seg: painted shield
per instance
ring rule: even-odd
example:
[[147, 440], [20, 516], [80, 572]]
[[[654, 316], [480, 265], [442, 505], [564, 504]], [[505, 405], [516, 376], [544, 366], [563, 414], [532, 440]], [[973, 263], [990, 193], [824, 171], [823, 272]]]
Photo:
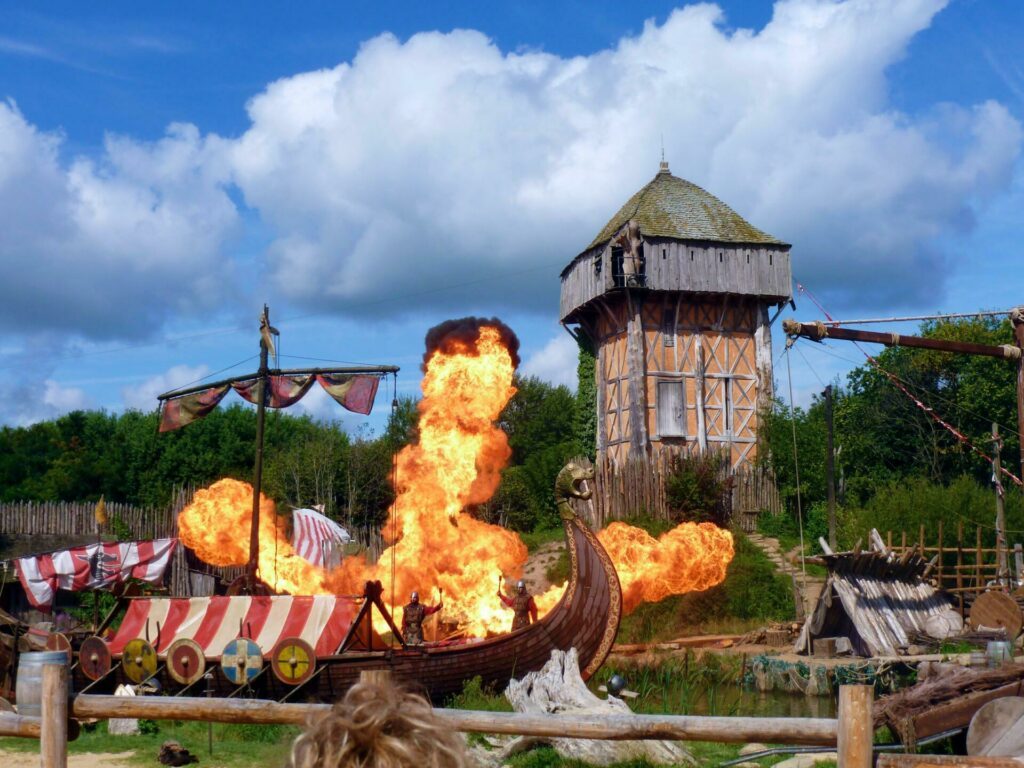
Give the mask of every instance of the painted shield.
[[73, 648], [68, 638], [59, 632], [49, 634], [46, 643], [46, 650], [51, 651], [65, 651], [70, 661]]
[[291, 637], [280, 640], [271, 651], [270, 660], [271, 670], [277, 679], [288, 685], [298, 685], [310, 679], [316, 668], [316, 656], [314, 650], [310, 644], [298, 637]]
[[235, 685], [242, 685], [252, 681], [261, 671], [263, 663], [262, 653], [258, 645], [249, 638], [239, 637], [228, 642], [223, 650], [221, 658], [221, 669], [226, 678]]
[[109, 673], [111, 668], [111, 655], [107, 643], [101, 638], [97, 636], [90, 636], [83, 641], [80, 647], [78, 656], [80, 669], [87, 679], [94, 681], [101, 679]]
[[153, 676], [156, 672], [157, 666], [157, 655], [151, 644], [144, 639], [138, 638], [128, 642], [122, 652], [122, 666], [126, 676], [131, 682], [139, 684]]
[[187, 638], [178, 638], [167, 648], [166, 661], [168, 672], [172, 679], [183, 685], [188, 685], [199, 679], [205, 671], [205, 658], [201, 647], [194, 640]]

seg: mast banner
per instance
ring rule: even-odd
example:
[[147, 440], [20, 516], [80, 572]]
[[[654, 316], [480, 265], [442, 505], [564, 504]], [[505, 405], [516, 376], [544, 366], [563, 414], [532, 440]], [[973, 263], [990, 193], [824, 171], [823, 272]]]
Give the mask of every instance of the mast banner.
[[39, 610], [49, 610], [57, 589], [76, 591], [102, 588], [134, 578], [155, 584], [162, 580], [177, 542], [174, 538], [144, 541], [101, 543], [16, 559], [15, 564], [19, 580], [31, 604]]
[[356, 375], [318, 374], [316, 378], [325, 391], [337, 402], [350, 411], [365, 415], [369, 414], [372, 409], [379, 383], [379, 378], [374, 375]]
[[167, 400], [162, 405], [159, 432], [165, 432], [175, 430], [204, 417], [217, 406], [230, 389], [229, 385], [223, 385], [198, 392]]
[[[268, 395], [264, 405], [273, 408], [286, 408], [299, 401], [308, 391], [314, 380], [313, 375], [270, 375], [269, 380]], [[258, 383], [258, 378], [245, 381], [236, 382], [231, 385], [234, 390], [248, 402], [255, 404], [257, 400], [256, 390]]]

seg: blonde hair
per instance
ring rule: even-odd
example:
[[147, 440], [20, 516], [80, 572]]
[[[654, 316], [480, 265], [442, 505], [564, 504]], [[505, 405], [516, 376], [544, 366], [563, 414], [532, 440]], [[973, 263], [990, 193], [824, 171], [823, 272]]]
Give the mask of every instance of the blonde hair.
[[305, 732], [296, 739], [292, 748], [290, 768], [467, 768], [471, 766], [462, 737], [435, 715], [428, 701], [421, 696], [401, 689], [389, 683], [358, 682], [324, 715], [310, 722]]

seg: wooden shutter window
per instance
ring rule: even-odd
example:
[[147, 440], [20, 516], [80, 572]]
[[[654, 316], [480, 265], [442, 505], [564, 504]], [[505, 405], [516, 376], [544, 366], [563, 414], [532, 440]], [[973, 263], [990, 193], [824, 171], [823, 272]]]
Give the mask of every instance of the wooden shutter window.
[[656, 405], [658, 433], [660, 437], [685, 437], [685, 410], [684, 387], [683, 381], [658, 381], [657, 386], [657, 401]]

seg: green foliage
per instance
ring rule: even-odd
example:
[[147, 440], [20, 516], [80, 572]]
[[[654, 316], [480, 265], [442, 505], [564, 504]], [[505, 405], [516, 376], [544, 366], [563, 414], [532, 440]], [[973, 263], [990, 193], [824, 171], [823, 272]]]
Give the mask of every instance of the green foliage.
[[145, 735], [154, 735], [160, 733], [160, 727], [157, 721], [149, 719], [138, 719], [138, 725], [140, 734]]
[[511, 705], [504, 696], [496, 692], [492, 687], [483, 685], [481, 676], [476, 676], [464, 682], [461, 692], [450, 697], [445, 706], [450, 708], [472, 710], [503, 712], [513, 711]]
[[729, 514], [731, 479], [721, 473], [721, 457], [715, 453], [698, 454], [680, 456], [673, 460], [670, 471], [665, 480], [666, 502], [674, 521], [711, 522], [721, 526], [726, 525]]
[[85, 625], [91, 626], [96, 615], [102, 621], [118, 602], [114, 595], [109, 592], [101, 590], [92, 590], [75, 593], [79, 604], [68, 609], [68, 613], [79, 622]]
[[564, 541], [565, 534], [563, 528], [560, 526], [556, 528], [539, 528], [533, 531], [521, 533], [520, 537], [530, 553], [534, 552], [542, 546], [551, 543]]
[[548, 581], [553, 584], [565, 583], [569, 577], [571, 566], [571, 561], [567, 550], [562, 549], [553, 563], [546, 568], [545, 576]]
[[583, 453], [592, 459], [596, 457], [597, 411], [596, 358], [591, 341], [581, 334], [578, 338], [579, 352], [577, 374], [577, 389], [575, 404], [574, 436]]

